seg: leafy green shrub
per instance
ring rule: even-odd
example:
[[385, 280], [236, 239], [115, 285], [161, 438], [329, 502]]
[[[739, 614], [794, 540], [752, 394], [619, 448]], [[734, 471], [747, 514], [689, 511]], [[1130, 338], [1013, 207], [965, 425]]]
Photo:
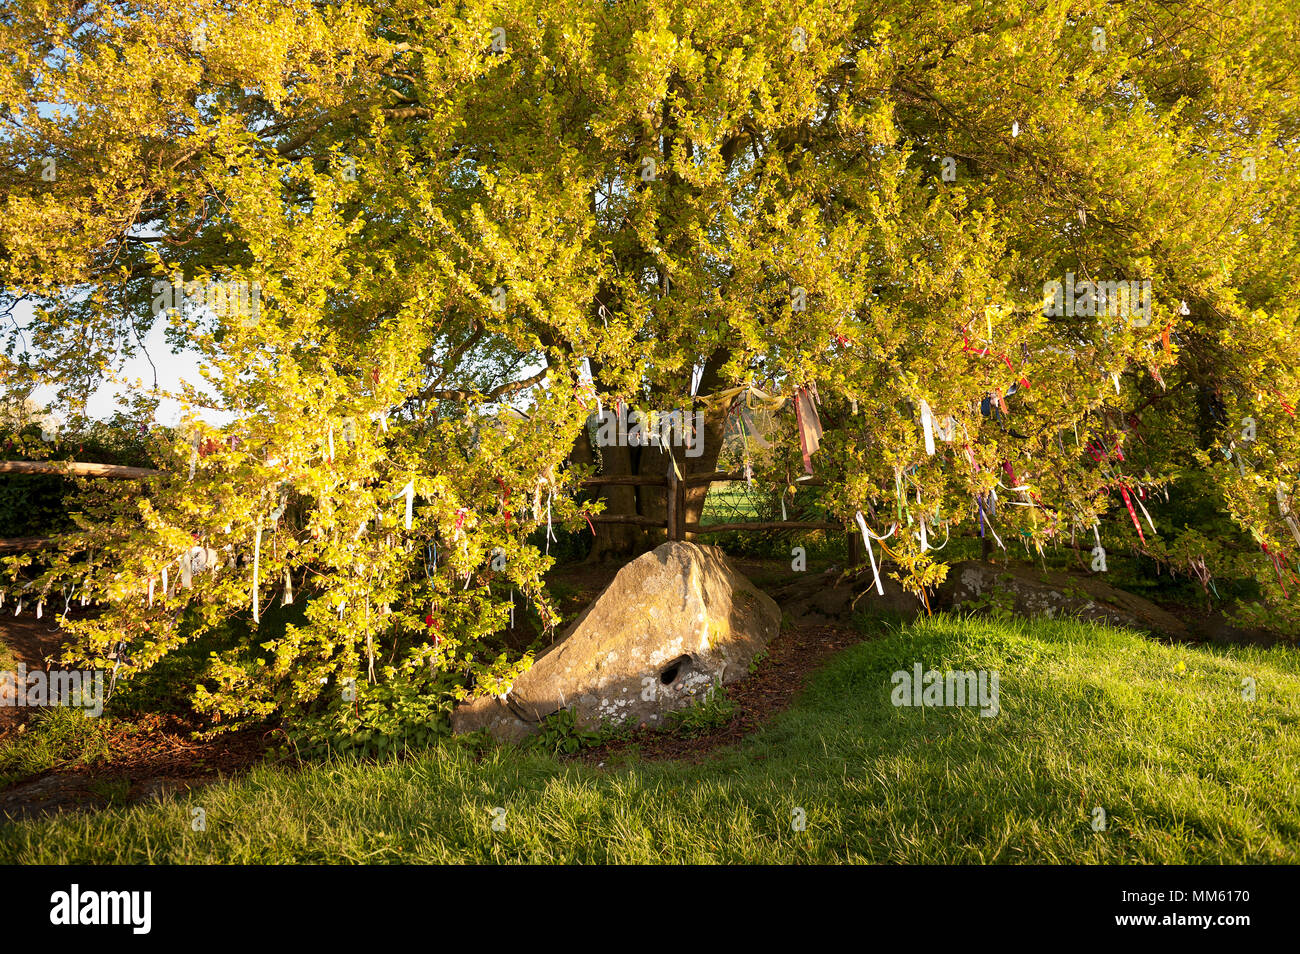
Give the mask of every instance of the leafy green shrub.
[[291, 749], [300, 759], [316, 759], [336, 755], [351, 755], [366, 758], [379, 758], [410, 750], [424, 749], [450, 734], [449, 712], [455, 702], [446, 687], [434, 680], [421, 680], [386, 667], [383, 681], [376, 684], [358, 682], [353, 692], [339, 691], [327, 707], [288, 724], [285, 732]]
[[[964, 612], [983, 614], [996, 620], [1006, 621], [1018, 618], [1013, 593], [1007, 588], [991, 588], [988, 591], [963, 603]], [[1014, 580], [1014, 575], [1005, 573], [998, 576], [998, 583], [1008, 583]]]
[[736, 712], [736, 703], [729, 698], [726, 687], [712, 686], [703, 697], [695, 700], [686, 708], [670, 712], [667, 718], [674, 729], [690, 736], [698, 736], [722, 727], [730, 723]]
[[529, 746], [553, 753], [572, 754], [582, 748], [599, 744], [603, 741], [601, 734], [581, 729], [578, 725], [574, 713], [571, 709], [560, 709], [540, 721], [538, 733], [529, 740]]

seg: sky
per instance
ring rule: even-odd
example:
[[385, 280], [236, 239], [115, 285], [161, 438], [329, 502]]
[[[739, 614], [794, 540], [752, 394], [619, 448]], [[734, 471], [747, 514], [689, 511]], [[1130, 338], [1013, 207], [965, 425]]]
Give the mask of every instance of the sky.
[[[182, 380], [206, 390], [206, 383], [200, 373], [200, 362], [197, 355], [191, 352], [175, 354], [165, 340], [166, 314], [158, 316], [144, 342], [153, 364], [142, 353], [128, 360], [119, 374], [130, 381], [140, 377], [146, 387], [152, 387], [156, 367], [158, 386], [164, 390], [176, 390]], [[92, 418], [106, 419], [123, 406], [118, 399], [122, 389], [111, 384], [104, 384], [89, 398], [87, 412]], [[169, 426], [180, 423], [181, 407], [176, 401], [164, 401], [158, 411], [156, 423]], [[18, 322], [25, 324], [32, 318], [32, 308], [25, 303], [19, 303], [13, 315]], [[43, 406], [52, 396], [51, 389], [39, 389], [34, 395], [35, 402]], [[199, 416], [215, 421], [215, 414], [199, 409]]]

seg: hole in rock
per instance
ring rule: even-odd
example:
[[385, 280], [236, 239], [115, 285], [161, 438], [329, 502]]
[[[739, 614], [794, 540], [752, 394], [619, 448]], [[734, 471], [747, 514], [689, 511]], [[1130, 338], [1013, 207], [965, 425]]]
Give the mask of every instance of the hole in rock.
[[661, 683], [667, 685], [672, 684], [689, 666], [692, 658], [688, 655], [683, 655], [673, 660], [661, 671], [660, 678]]

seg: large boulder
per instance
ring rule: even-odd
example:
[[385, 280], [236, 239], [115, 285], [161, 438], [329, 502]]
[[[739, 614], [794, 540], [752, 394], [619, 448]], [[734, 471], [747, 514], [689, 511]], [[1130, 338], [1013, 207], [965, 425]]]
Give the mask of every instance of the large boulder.
[[1032, 568], [1018, 565], [1001, 567], [975, 561], [967, 561], [952, 565], [932, 604], [954, 609], [983, 604], [989, 597], [999, 594], [1010, 603], [1017, 615], [1032, 618], [1054, 618], [1069, 617], [1121, 625], [1179, 639], [1187, 639], [1192, 635], [1183, 620], [1140, 596], [1115, 588], [1098, 577], [1057, 571], [1044, 574]]
[[[1185, 621], [1140, 596], [1115, 588], [1099, 577], [1059, 571], [1044, 574], [1032, 567], [1016, 564], [1001, 566], [978, 561], [963, 561], [950, 566], [946, 579], [930, 596], [931, 610], [974, 611], [1000, 602], [1017, 615], [1029, 618], [1076, 618], [1116, 624], [1182, 640], [1196, 637]], [[845, 577], [836, 570], [800, 579], [774, 589], [773, 596], [795, 625], [849, 624], [856, 612], [909, 617], [925, 614], [924, 605], [889, 575], [882, 572], [884, 595], [876, 593], [869, 570], [862, 567], [856, 575]]]
[[592, 730], [604, 723], [656, 723], [669, 711], [681, 709], [712, 686], [736, 682], [746, 674], [752, 660], [779, 631], [781, 615], [776, 603], [732, 567], [718, 547], [671, 541], [629, 563], [572, 625], [561, 640], [540, 655], [504, 697], [473, 698], [455, 709], [451, 721], [457, 734], [486, 728], [499, 739], [515, 741], [531, 733], [543, 718], [561, 709], [571, 709], [579, 726]]

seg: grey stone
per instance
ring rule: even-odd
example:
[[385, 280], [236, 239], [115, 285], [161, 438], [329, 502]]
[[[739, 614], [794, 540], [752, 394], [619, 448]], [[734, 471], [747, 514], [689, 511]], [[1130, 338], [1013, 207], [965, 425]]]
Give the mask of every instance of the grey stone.
[[[967, 561], [951, 565], [945, 580], [930, 596], [931, 611], [972, 609], [980, 605], [991, 594], [1007, 594], [1013, 612], [1022, 617], [1075, 618], [1117, 624], [1179, 639], [1194, 637], [1183, 620], [1143, 598], [1111, 586], [1100, 577], [1063, 572], [1042, 573], [1032, 567], [1017, 565], [999, 566], [977, 561]], [[875, 591], [869, 569], [862, 567], [857, 574], [847, 579], [831, 572], [796, 581], [773, 591], [773, 596], [797, 625], [847, 624], [856, 612], [912, 617], [925, 614], [921, 601], [882, 571], [883, 597]]]
[[500, 697], [489, 696], [470, 698], [457, 707], [451, 715], [452, 730], [456, 735], [486, 729], [496, 738], [502, 741], [517, 742], [536, 731], [536, 727], [519, 718]]
[[966, 561], [952, 566], [932, 602], [937, 607], [956, 609], [980, 601], [992, 592], [1009, 595], [1017, 615], [1032, 618], [1075, 618], [1120, 625], [1186, 640], [1191, 635], [1183, 620], [1143, 598], [1116, 588], [1097, 577], [1059, 572], [1042, 573], [1031, 568], [1016, 565], [1001, 567], [975, 561]]

